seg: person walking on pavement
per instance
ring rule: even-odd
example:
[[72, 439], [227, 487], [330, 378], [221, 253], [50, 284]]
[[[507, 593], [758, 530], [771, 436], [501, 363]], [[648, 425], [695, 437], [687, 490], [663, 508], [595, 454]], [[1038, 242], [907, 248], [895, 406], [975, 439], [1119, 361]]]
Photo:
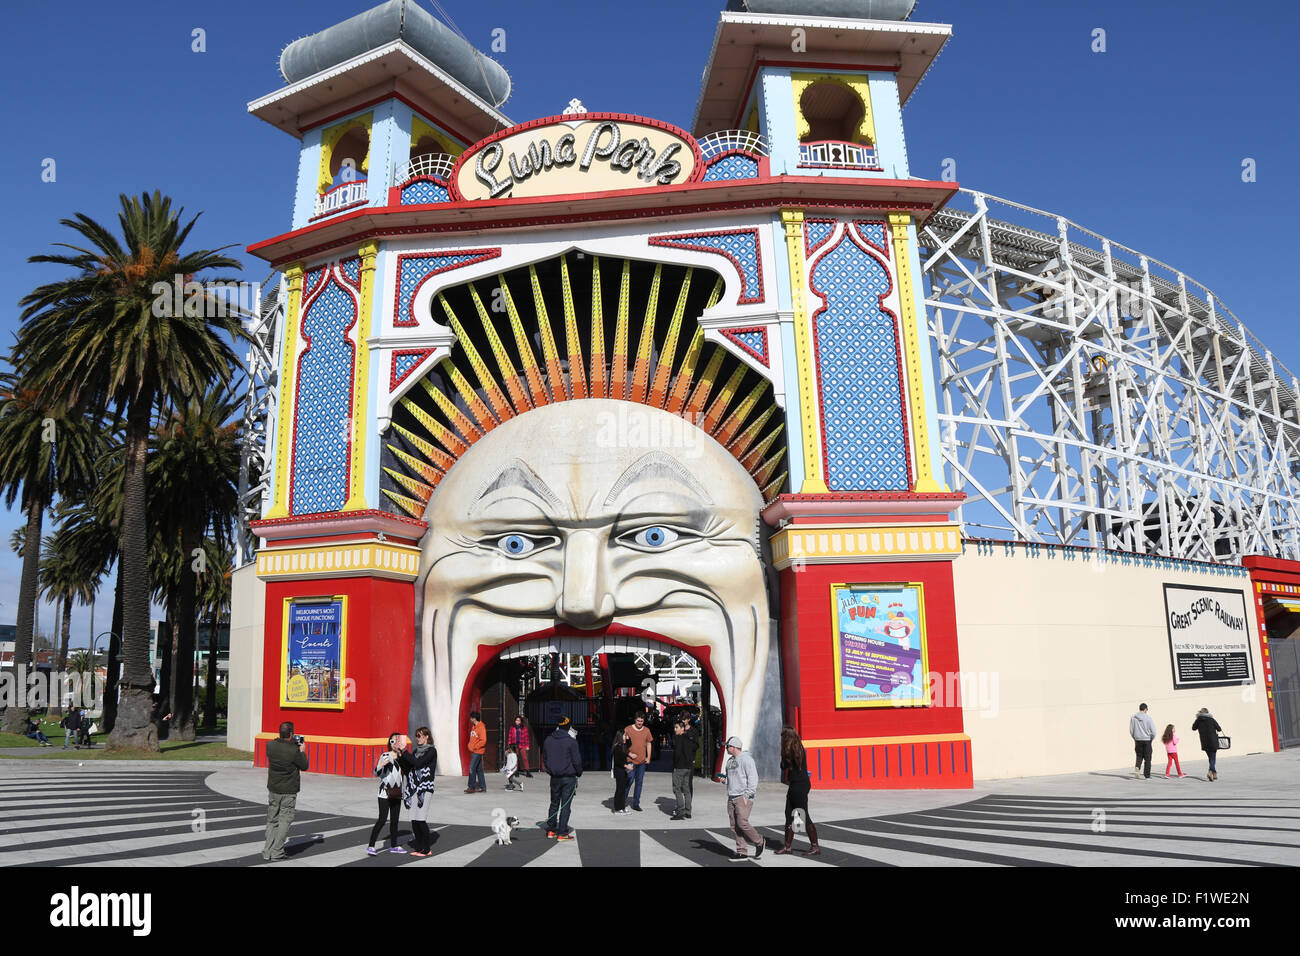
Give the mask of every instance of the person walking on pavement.
[[300, 790], [300, 773], [309, 769], [308, 757], [305, 752], [305, 740], [301, 737], [295, 737], [293, 724], [287, 721], [280, 724], [278, 738], [268, 742], [266, 749], [268, 765], [268, 814], [265, 845], [262, 855], [264, 860], [275, 862], [285, 860], [284, 846], [295, 815], [296, 797]]
[[630, 786], [632, 790], [632, 810], [641, 812], [640, 802], [645, 774], [652, 755], [653, 732], [646, 726], [644, 713], [637, 713], [633, 723], [624, 729], [630, 741], [629, 756], [634, 768], [630, 774]]
[[483, 758], [485, 751], [487, 739], [486, 727], [481, 720], [481, 712], [475, 711], [470, 713], [470, 725], [468, 747], [470, 754], [470, 760], [468, 784], [465, 794], [486, 793], [486, 781], [483, 771]]
[[688, 726], [688, 722], [684, 718], [675, 723], [672, 753], [672, 782], [676, 806], [671, 820], [691, 819], [693, 788], [693, 775], [696, 753], [699, 745], [698, 732]]
[[63, 749], [68, 749], [71, 745], [80, 750], [78, 735], [80, 727], [81, 715], [77, 705], [72, 705], [59, 724], [65, 729]]
[[629, 773], [633, 766], [628, 755], [629, 739], [624, 730], [618, 730], [611, 752], [612, 768], [616, 786], [613, 812], [617, 814], [628, 814], [632, 812], [626, 805], [626, 801], [629, 782]]
[[554, 732], [544, 740], [542, 750], [543, 761], [550, 776], [550, 802], [547, 819], [547, 836], [558, 841], [573, 840], [569, 825], [571, 805], [576, 793], [577, 781], [583, 772], [578, 742], [570, 733], [571, 721], [567, 715], [560, 719]]
[[513, 745], [518, 748], [520, 771], [525, 777], [531, 778], [532, 776], [529, 754], [531, 747], [531, 735], [526, 721], [523, 714], [518, 714], [508, 731], [507, 746]]
[[754, 860], [760, 859], [765, 847], [763, 838], [748, 821], [758, 785], [758, 773], [752, 756], [744, 750], [741, 739], [734, 735], [727, 740], [726, 748], [729, 758], [725, 764], [724, 773], [717, 778], [719, 782], [726, 782], [728, 820], [735, 837], [737, 851], [730, 857], [730, 861], [742, 861], [748, 859], [746, 841], [755, 845]]
[[1209, 762], [1209, 767], [1207, 779], [1212, 782], [1218, 779], [1216, 764], [1217, 752], [1220, 748], [1218, 736], [1222, 731], [1221, 727], [1206, 708], [1201, 708], [1195, 719], [1191, 729], [1199, 733], [1202, 749], [1207, 755]]
[[1167, 761], [1165, 777], [1170, 778], [1169, 767], [1175, 767], [1178, 778], [1186, 776], [1181, 770], [1178, 751], [1179, 739], [1176, 734], [1173, 724], [1168, 724], [1161, 738], [1167, 752]]
[[432, 850], [431, 833], [427, 823], [428, 813], [431, 806], [434, 789], [437, 760], [437, 751], [433, 745], [430, 728], [422, 726], [416, 730], [413, 748], [399, 754], [399, 761], [406, 773], [403, 791], [403, 802], [409, 811], [414, 836], [411, 853], [413, 857], [428, 857]]
[[1130, 718], [1130, 734], [1134, 740], [1136, 757], [1135, 776], [1140, 779], [1144, 777], [1148, 780], [1151, 775], [1152, 753], [1152, 742], [1156, 735], [1154, 722], [1147, 712], [1148, 708], [1146, 703], [1140, 703], [1139, 711]]
[[367, 851], [369, 855], [376, 855], [375, 843], [386, 821], [389, 825], [389, 852], [403, 854], [408, 852], [398, 844], [398, 826], [405, 776], [401, 765], [400, 756], [406, 745], [405, 736], [395, 731], [388, 739], [388, 749], [379, 757], [373, 774], [380, 779], [378, 793], [378, 818], [371, 831]]
[[775, 853], [788, 854], [792, 852], [794, 836], [793, 815], [795, 810], [801, 811], [811, 846], [806, 855], [820, 855], [816, 828], [809, 815], [808, 800], [811, 784], [807, 766], [806, 751], [796, 730], [790, 726], [783, 726], [781, 736], [781, 773], [787, 785], [785, 812], [784, 845]]

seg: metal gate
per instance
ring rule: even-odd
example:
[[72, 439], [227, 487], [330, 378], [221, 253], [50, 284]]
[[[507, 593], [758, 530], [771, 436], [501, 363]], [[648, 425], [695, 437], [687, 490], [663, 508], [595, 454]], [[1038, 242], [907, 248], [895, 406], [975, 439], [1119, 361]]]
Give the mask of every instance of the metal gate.
[[1270, 657], [1272, 664], [1274, 700], [1280, 747], [1300, 746], [1300, 638], [1287, 638], [1276, 640], [1270, 639], [1268, 643]]

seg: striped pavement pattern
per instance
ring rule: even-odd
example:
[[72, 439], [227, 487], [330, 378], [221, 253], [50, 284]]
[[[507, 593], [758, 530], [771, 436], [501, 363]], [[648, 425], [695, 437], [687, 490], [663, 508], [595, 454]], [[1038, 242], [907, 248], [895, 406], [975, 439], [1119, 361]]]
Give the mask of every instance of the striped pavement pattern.
[[[1300, 865], [1300, 801], [1250, 797], [1099, 800], [1087, 797], [994, 795], [935, 809], [817, 824], [823, 853], [815, 858], [771, 854], [782, 838], [779, 828], [759, 828], [768, 839], [768, 854], [739, 866], [1153, 866]], [[204, 785], [205, 772], [121, 770], [87, 773], [74, 770], [5, 775], [0, 781], [0, 866], [262, 866], [266, 806], [214, 793]], [[573, 842], [557, 844], [526, 820], [509, 847], [498, 847], [486, 826], [434, 825], [434, 856], [424, 860], [385, 852], [370, 858], [363, 852], [372, 820], [299, 810], [286, 849], [293, 864], [330, 867], [455, 866], [729, 866], [734, 840], [724, 828], [584, 829]], [[411, 838], [404, 819], [401, 840]], [[800, 834], [796, 848], [808, 845]]]

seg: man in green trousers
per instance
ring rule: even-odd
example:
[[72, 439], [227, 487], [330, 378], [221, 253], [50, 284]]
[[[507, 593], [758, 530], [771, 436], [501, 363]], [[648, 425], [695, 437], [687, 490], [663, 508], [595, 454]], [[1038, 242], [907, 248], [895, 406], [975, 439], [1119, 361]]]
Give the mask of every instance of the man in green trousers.
[[294, 739], [294, 728], [292, 722], [284, 722], [280, 725], [278, 738], [267, 743], [268, 773], [268, 814], [265, 845], [262, 855], [265, 861], [276, 862], [285, 859], [284, 847], [295, 813], [296, 797], [300, 789], [300, 772], [308, 769], [308, 759], [305, 753], [305, 742], [301, 737]]

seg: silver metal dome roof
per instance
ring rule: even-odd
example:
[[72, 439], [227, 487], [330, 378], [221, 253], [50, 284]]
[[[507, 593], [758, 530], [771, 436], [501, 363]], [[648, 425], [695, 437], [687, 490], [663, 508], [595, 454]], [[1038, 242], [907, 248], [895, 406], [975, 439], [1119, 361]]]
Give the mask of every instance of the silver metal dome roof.
[[909, 17], [917, 0], [730, 0], [726, 8], [728, 11], [861, 19], [892, 20], [904, 20]]
[[388, 0], [382, 4], [319, 32], [291, 43], [280, 55], [280, 70], [287, 82], [294, 83], [350, 59], [400, 39], [493, 107], [500, 106], [510, 96], [511, 78], [499, 63], [483, 54], [411, 0]]

